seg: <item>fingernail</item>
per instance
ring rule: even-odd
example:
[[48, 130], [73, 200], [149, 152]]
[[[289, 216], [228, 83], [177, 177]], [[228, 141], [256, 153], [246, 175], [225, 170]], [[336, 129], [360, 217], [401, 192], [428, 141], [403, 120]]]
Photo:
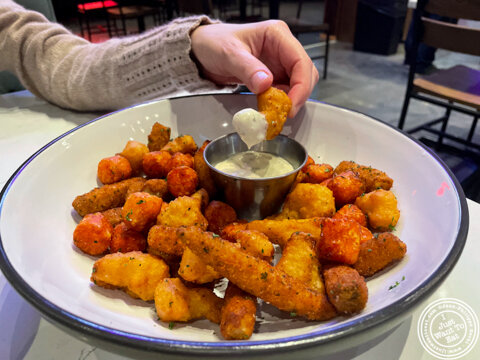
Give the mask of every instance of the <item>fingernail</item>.
[[261, 87], [265, 80], [269, 78], [269, 75], [264, 71], [258, 71], [252, 76], [251, 80], [253, 89], [250, 89], [254, 92], [258, 92], [259, 88], [261, 88]]

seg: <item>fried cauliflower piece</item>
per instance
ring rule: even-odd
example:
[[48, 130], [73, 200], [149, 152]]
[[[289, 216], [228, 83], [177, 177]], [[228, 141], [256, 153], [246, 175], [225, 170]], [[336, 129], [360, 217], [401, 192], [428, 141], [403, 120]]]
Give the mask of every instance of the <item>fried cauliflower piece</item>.
[[171, 129], [157, 122], [153, 126], [150, 133], [148, 136], [148, 149], [151, 151], [159, 151], [170, 141]]
[[134, 298], [139, 298], [145, 301], [149, 301], [154, 299], [154, 294], [157, 284], [165, 278], [169, 278], [169, 269], [165, 262], [161, 259], [152, 255], [136, 251], [133, 252], [108, 254], [94, 263], [91, 277], [91, 281], [95, 284], [102, 287], [111, 289], [116, 288], [121, 289]]
[[170, 322], [176, 321], [181, 322], [185, 322], [197, 319], [206, 318], [215, 323], [220, 323], [221, 311], [223, 303], [223, 299], [219, 298], [210, 289], [199, 287], [191, 287], [187, 288], [179, 278], [165, 278], [157, 285], [154, 296], [156, 312], [161, 321]]
[[334, 266], [326, 269], [323, 273], [328, 298], [335, 308], [340, 314], [353, 314], [359, 312], [365, 308], [368, 298], [368, 289], [365, 280], [356, 270], [346, 266]]
[[181, 257], [183, 253], [184, 248], [180, 240], [177, 235], [177, 228], [167, 226], [163, 225], [155, 225], [150, 228], [147, 239], [148, 247], [148, 252], [153, 255], [162, 256], [165, 254]]
[[344, 218], [356, 221], [357, 222], [362, 226], [365, 227], [367, 226], [367, 218], [364, 213], [363, 213], [359, 207], [353, 204], [347, 204], [338, 210], [333, 217], [333, 218], [337, 219]]
[[287, 118], [289, 112], [292, 106], [292, 102], [286, 93], [278, 88], [270, 87], [269, 89], [257, 95], [258, 111], [265, 115], [266, 120], [268, 124], [266, 137], [267, 141], [272, 139], [279, 135]]
[[301, 169], [304, 175], [300, 181], [300, 182], [307, 183], [319, 184], [326, 180], [332, 178], [333, 174], [333, 167], [328, 164], [311, 164], [306, 167]]
[[350, 170], [354, 172], [364, 181], [365, 185], [365, 192], [370, 192], [374, 190], [379, 189], [389, 190], [393, 184], [393, 180], [384, 172], [373, 168], [369, 166], [360, 165], [352, 161], [343, 161], [335, 168], [334, 173], [339, 174], [344, 172]]
[[168, 199], [167, 198], [168, 193], [167, 182], [165, 179], [148, 179], [143, 185], [140, 191], [141, 192], [145, 192], [163, 199], [164, 200]]
[[334, 215], [335, 211], [335, 200], [332, 191], [326, 187], [319, 184], [300, 183], [288, 194], [280, 214], [276, 219], [303, 219], [317, 217], [330, 217]]
[[77, 196], [74, 200], [72, 204], [73, 207], [80, 216], [84, 216], [90, 213], [101, 212], [113, 208], [122, 207], [126, 199], [127, 193], [130, 187], [141, 187], [146, 180], [140, 177], [136, 177], [121, 181], [117, 183], [101, 186], [103, 187], [96, 188], [85, 194]]
[[363, 181], [352, 171], [346, 171], [341, 173], [334, 175], [330, 181], [326, 185], [332, 192], [335, 200], [335, 204], [337, 208], [339, 208], [346, 204], [353, 203], [358, 196], [362, 195], [365, 191], [365, 185]]
[[379, 189], [365, 194], [356, 199], [355, 204], [357, 206], [365, 213], [368, 219], [369, 227], [377, 231], [392, 231], [396, 225], [400, 216], [400, 212], [397, 206], [397, 200], [394, 194], [390, 191]]
[[143, 156], [150, 151], [146, 145], [137, 141], [130, 140], [127, 143], [121, 153], [119, 154], [128, 160], [130, 164], [134, 174], [139, 173], [142, 169]]
[[357, 260], [353, 266], [362, 276], [367, 277], [372, 276], [394, 262], [401, 260], [405, 256], [407, 249], [406, 244], [401, 241], [398, 237], [391, 233], [380, 233], [377, 237], [373, 237], [368, 241], [361, 244], [359, 255]]
[[187, 247], [185, 247], [180, 263], [178, 274], [186, 281], [198, 284], [205, 284], [221, 278], [220, 274], [216, 270], [210, 266], [206, 264], [194, 253]]
[[179, 136], [166, 144], [161, 150], [166, 151], [173, 155], [177, 152], [185, 153], [194, 154], [197, 149], [197, 146], [192, 136], [188, 135], [182, 135], [184, 136]]
[[250, 338], [254, 329], [256, 317], [257, 299], [253, 296], [240, 289], [232, 283], [229, 283], [226, 292], [225, 291], [224, 303], [221, 310], [220, 330], [224, 338], [228, 340], [245, 340]]
[[189, 248], [207, 264], [211, 266], [223, 276], [227, 278], [241, 289], [270, 303], [280, 309], [289, 312], [294, 312], [298, 315], [313, 320], [326, 320], [335, 316], [335, 310], [328, 301], [325, 294], [312, 289], [302, 282], [275, 268], [265, 261], [250, 255], [230, 242], [215, 236], [211, 233], [205, 232], [196, 227], [180, 228], [178, 232], [185, 246]]
[[157, 224], [177, 228], [183, 226], [197, 226], [203, 230], [207, 230], [208, 223], [201, 211], [201, 201], [197, 198], [185, 196], [181, 196], [172, 201], [166, 206], [162, 208], [157, 218]]
[[360, 248], [361, 234], [361, 227], [356, 221], [345, 219], [338, 219], [326, 218], [323, 222], [321, 237], [317, 242], [317, 254], [319, 258], [324, 260], [338, 262], [345, 264], [353, 264], [357, 261]]

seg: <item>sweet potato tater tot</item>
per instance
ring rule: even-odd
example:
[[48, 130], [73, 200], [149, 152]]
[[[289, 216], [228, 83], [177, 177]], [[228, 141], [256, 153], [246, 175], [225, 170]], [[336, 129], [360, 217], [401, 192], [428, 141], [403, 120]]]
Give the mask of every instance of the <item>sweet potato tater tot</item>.
[[258, 111], [264, 114], [268, 125], [266, 139], [270, 140], [277, 136], [282, 130], [288, 114], [292, 106], [292, 102], [286, 93], [278, 88], [271, 87], [264, 92], [257, 95]]
[[303, 219], [317, 217], [331, 217], [335, 212], [335, 200], [332, 191], [326, 187], [318, 184], [300, 183], [288, 194], [278, 219]]
[[186, 281], [198, 284], [202, 284], [209, 283], [217, 279], [221, 278], [220, 274], [216, 271], [209, 265], [205, 264], [200, 258], [187, 247], [184, 250], [178, 271], [178, 274]]
[[309, 155], [307, 155], [307, 160], [305, 164], [302, 168], [301, 171], [305, 173], [306, 173], [309, 166], [315, 164], [315, 162], [311, 156]]
[[365, 192], [370, 192], [374, 190], [379, 189], [389, 190], [393, 184], [393, 180], [384, 172], [373, 168], [369, 166], [360, 165], [352, 161], [343, 161], [335, 168], [334, 173], [339, 174], [346, 171], [351, 170], [357, 174], [365, 183]]
[[351, 314], [359, 312], [365, 308], [368, 298], [368, 289], [364, 279], [356, 270], [346, 266], [333, 266], [335, 267], [328, 268], [323, 272], [326, 290], [329, 300], [340, 314]]
[[192, 155], [190, 154], [186, 154], [179, 152], [173, 154], [170, 160], [169, 167], [168, 171], [180, 166], [187, 166], [191, 168], [194, 168], [194, 159]]
[[148, 147], [150, 151], [159, 151], [168, 143], [170, 139], [171, 129], [157, 122], [152, 126], [151, 132], [148, 136]]
[[162, 209], [157, 218], [157, 224], [177, 228], [183, 226], [197, 226], [204, 230], [207, 230], [208, 223], [201, 211], [201, 201], [197, 198], [183, 196], [175, 199]]
[[224, 302], [221, 312], [220, 330], [224, 338], [228, 340], [244, 340], [250, 338], [254, 329], [256, 317], [256, 308], [257, 302], [256, 298], [240, 289], [232, 283], [229, 283], [225, 293]]
[[176, 138], [166, 144], [162, 149], [163, 151], [167, 151], [172, 155], [177, 152], [185, 153], [194, 154], [197, 149], [197, 146], [192, 136], [188, 135], [184, 135]]
[[182, 256], [184, 249], [183, 245], [177, 235], [177, 228], [170, 227], [162, 225], [154, 225], [149, 230], [147, 239], [148, 245], [148, 252], [155, 255], [161, 255], [165, 254], [177, 256]]
[[123, 221], [122, 214], [122, 208], [120, 207], [116, 207], [118, 208], [114, 208], [106, 210], [101, 212], [102, 214], [109, 223], [114, 227]]
[[105, 185], [99, 188], [96, 188], [85, 194], [77, 196], [73, 201], [72, 205], [79, 215], [83, 217], [87, 214], [104, 211], [113, 208], [123, 206], [129, 188], [138, 184], [142, 185], [145, 181], [145, 179], [138, 177], [136, 177], [108, 185]]
[[368, 219], [368, 223], [371, 228], [378, 231], [390, 231], [394, 230], [400, 216], [400, 212], [397, 207], [397, 200], [394, 194], [390, 191], [380, 189], [365, 194], [356, 199], [355, 204], [357, 206], [365, 213]]
[[333, 167], [328, 164], [313, 164], [309, 166], [304, 170], [305, 175], [300, 182], [308, 183], [319, 184], [333, 176]]
[[172, 321], [184, 322], [197, 319], [206, 318], [215, 323], [220, 323], [220, 314], [223, 303], [223, 299], [219, 298], [210, 290], [206, 288], [196, 287], [187, 288], [179, 278], [166, 278], [158, 284], [155, 290], [155, 306], [157, 314], [160, 320], [166, 322], [174, 322]]
[[206, 163], [203, 157], [204, 150], [210, 141], [206, 140], [203, 144], [195, 153], [194, 158], [194, 168], [198, 175], [199, 181], [199, 186], [207, 191], [210, 197], [212, 197], [216, 194], [217, 190], [216, 186], [213, 179], [211, 175], [210, 169]]
[[192, 195], [196, 191], [198, 184], [198, 176], [196, 172], [192, 168], [185, 166], [181, 166], [173, 169], [167, 174], [167, 186], [170, 193], [175, 197]]
[[367, 277], [371, 276], [396, 261], [400, 260], [405, 256], [407, 249], [406, 244], [401, 241], [398, 237], [391, 233], [382, 233], [375, 237], [361, 244], [360, 251], [357, 262], [353, 266], [362, 276]]
[[154, 224], [159, 213], [163, 202], [162, 199], [144, 192], [138, 192], [130, 195], [127, 199], [122, 209], [122, 216], [128, 227], [137, 231], [141, 232], [149, 228], [153, 224]]
[[368, 226], [367, 225], [367, 219], [365, 215], [360, 209], [360, 208], [353, 204], [348, 204], [346, 205], [345, 205], [337, 211], [333, 217], [333, 218], [337, 219], [344, 218], [356, 221], [357, 222], [364, 227]]
[[332, 191], [335, 199], [335, 204], [337, 208], [339, 208], [346, 204], [353, 203], [358, 196], [362, 195], [365, 191], [365, 186], [363, 181], [352, 171], [347, 171], [342, 173], [334, 175], [332, 179], [326, 186]]
[[315, 241], [310, 234], [299, 232], [295, 232], [291, 237], [282, 251], [282, 255], [276, 266], [276, 268], [299, 280], [311, 288], [317, 291], [324, 292], [324, 287], [323, 282], [320, 276], [319, 268], [320, 264], [316, 254], [315, 245]]
[[73, 234], [73, 241], [76, 246], [85, 253], [89, 255], [95, 256], [104, 254], [109, 248], [113, 232], [113, 228], [111, 225], [101, 213], [95, 213], [93, 214], [87, 214], [76, 227]]
[[233, 237], [238, 244], [240, 244], [241, 248], [251, 255], [258, 257], [268, 262], [271, 262], [273, 258], [275, 250], [273, 244], [269, 240], [267, 236], [260, 232], [252, 230], [243, 230], [233, 233]]
[[223, 202], [214, 200], [209, 203], [205, 210], [204, 215], [208, 222], [207, 230], [215, 233], [220, 234], [222, 229], [227, 225], [236, 221], [237, 217], [235, 210], [229, 205]]
[[170, 160], [172, 156], [169, 152], [165, 151], [154, 151], [148, 153], [144, 155], [142, 164], [143, 170], [149, 178], [165, 178], [168, 173], [169, 169]]
[[122, 152], [119, 154], [128, 160], [132, 168], [134, 174], [139, 173], [142, 169], [143, 156], [149, 152], [148, 146], [137, 141], [130, 140], [127, 143]]
[[108, 254], [95, 262], [92, 270], [91, 281], [96, 285], [107, 288], [116, 288], [121, 289], [134, 298], [139, 298], [145, 301], [149, 301], [154, 299], [154, 294], [157, 284], [165, 278], [169, 278], [169, 271], [168, 267], [163, 260], [152, 255], [136, 251], [133, 252]]
[[150, 179], [145, 182], [140, 191], [141, 192], [145, 192], [158, 197], [164, 199], [166, 198], [168, 194], [168, 190], [167, 183], [165, 179]]
[[185, 245], [189, 248], [207, 264], [211, 266], [221, 274], [243, 290], [268, 302], [280, 309], [289, 312], [294, 312], [298, 315], [313, 320], [326, 320], [335, 316], [335, 310], [328, 301], [325, 294], [314, 290], [280, 270], [275, 268], [265, 261], [250, 255], [232, 243], [215, 236], [211, 233], [205, 232], [195, 227], [188, 228], [179, 228], [178, 233]]
[[132, 251], [144, 251], [147, 245], [147, 241], [144, 235], [141, 233], [129, 228], [123, 221], [114, 227], [110, 247], [110, 253], [121, 252], [125, 253]]
[[345, 219], [334, 219], [328, 218], [323, 220], [322, 233], [320, 238], [317, 242], [317, 254], [320, 259], [348, 264], [353, 264], [357, 261], [360, 248], [361, 231], [360, 226], [356, 221]]
[[105, 158], [100, 161], [98, 165], [97, 172], [98, 179], [104, 184], [110, 184], [118, 182], [127, 179], [131, 177], [133, 172], [129, 161], [125, 157], [118, 155], [116, 155], [111, 157]]

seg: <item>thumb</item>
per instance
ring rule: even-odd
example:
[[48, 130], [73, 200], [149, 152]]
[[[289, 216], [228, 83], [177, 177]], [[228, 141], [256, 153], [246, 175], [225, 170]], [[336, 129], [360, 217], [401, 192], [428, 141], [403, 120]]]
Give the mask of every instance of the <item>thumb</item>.
[[249, 88], [250, 91], [257, 94], [267, 90], [271, 85], [273, 81], [273, 76], [268, 67], [246, 50], [241, 50], [237, 55], [230, 57], [230, 71], [234, 77], [238, 79]]

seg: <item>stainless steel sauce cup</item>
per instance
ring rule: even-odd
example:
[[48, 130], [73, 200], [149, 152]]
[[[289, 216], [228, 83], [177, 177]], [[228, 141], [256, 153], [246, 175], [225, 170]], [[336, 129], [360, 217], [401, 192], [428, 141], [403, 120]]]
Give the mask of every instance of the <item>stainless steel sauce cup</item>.
[[211, 171], [212, 176], [216, 184], [223, 192], [226, 202], [236, 210], [238, 218], [249, 220], [262, 219], [279, 211], [285, 198], [299, 171], [307, 161], [308, 155], [304, 147], [296, 141], [282, 134], [271, 140], [263, 142], [254, 146], [251, 150], [264, 152], [279, 156], [290, 162], [294, 170], [284, 174], [274, 177], [254, 179], [236, 176], [223, 172], [215, 168], [216, 164], [239, 152], [247, 151], [248, 149], [237, 133], [232, 133], [216, 139], [207, 145], [204, 152], [204, 158]]

